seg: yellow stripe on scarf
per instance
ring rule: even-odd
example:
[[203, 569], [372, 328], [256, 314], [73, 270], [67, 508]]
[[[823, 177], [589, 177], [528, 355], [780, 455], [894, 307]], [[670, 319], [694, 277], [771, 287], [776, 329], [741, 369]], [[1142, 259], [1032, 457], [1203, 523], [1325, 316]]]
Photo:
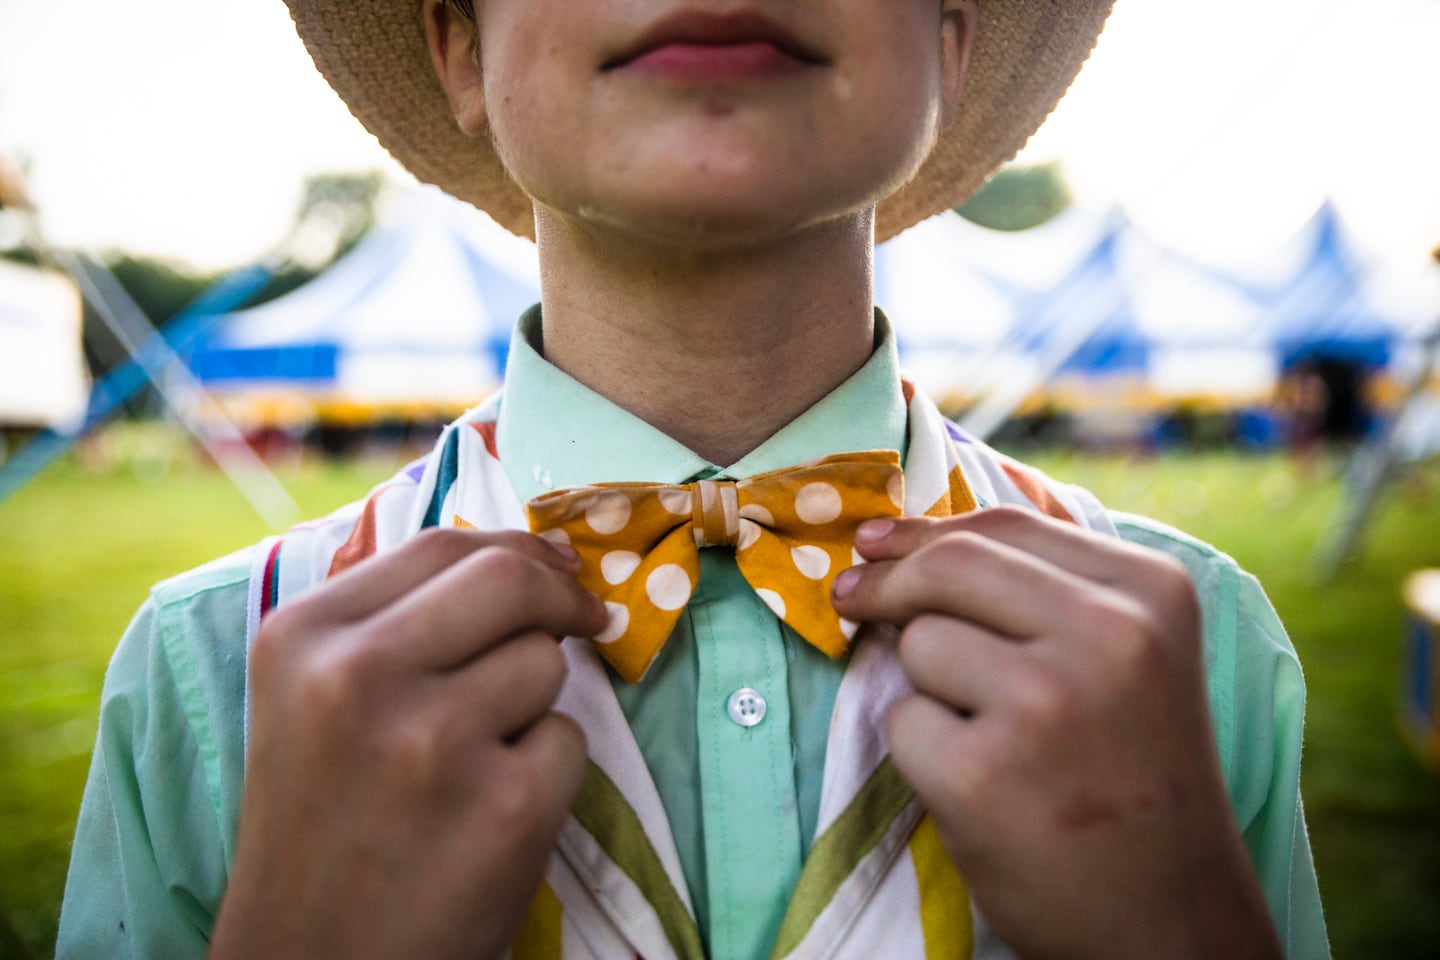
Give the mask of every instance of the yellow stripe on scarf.
[[909, 841], [909, 849], [916, 873], [926, 960], [971, 960], [974, 948], [974, 932], [968, 892], [964, 881], [941, 842], [934, 819], [928, 812], [918, 824]]
[[563, 913], [560, 901], [548, 883], [543, 883], [539, 889], [524, 923], [511, 949], [510, 960], [562, 960], [562, 927]]

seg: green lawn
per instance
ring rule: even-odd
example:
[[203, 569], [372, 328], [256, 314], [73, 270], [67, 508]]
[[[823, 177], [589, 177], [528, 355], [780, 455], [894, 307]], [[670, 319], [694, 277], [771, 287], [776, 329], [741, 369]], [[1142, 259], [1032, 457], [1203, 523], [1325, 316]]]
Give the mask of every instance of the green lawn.
[[[1395, 708], [1401, 631], [1400, 580], [1412, 568], [1440, 565], [1440, 466], [1434, 465], [1392, 493], [1377, 514], [1365, 555], [1334, 584], [1316, 584], [1309, 555], [1339, 493], [1331, 477], [1298, 478], [1283, 460], [1196, 456], [1137, 461], [1050, 456], [1040, 465], [1095, 490], [1109, 505], [1157, 516], [1220, 545], [1261, 577], [1290, 629], [1305, 663], [1311, 691], [1304, 786], [1311, 831], [1337, 958], [1430, 958], [1440, 935], [1440, 781], [1417, 763], [1398, 731]], [[93, 739], [100, 682], [113, 643], [153, 581], [253, 541], [268, 531], [218, 472], [193, 464], [124, 459], [101, 470], [63, 462], [0, 509], [0, 922], [0, 957], [49, 954], [77, 806]], [[354, 498], [395, 469], [394, 462], [353, 465], [307, 464], [280, 472], [307, 517]]]

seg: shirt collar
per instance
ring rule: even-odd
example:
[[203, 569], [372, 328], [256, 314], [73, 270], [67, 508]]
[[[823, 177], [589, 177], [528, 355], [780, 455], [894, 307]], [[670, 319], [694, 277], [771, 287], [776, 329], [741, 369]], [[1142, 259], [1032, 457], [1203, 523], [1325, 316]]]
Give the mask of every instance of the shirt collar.
[[525, 313], [513, 332], [497, 426], [497, 452], [511, 484], [522, 501], [562, 486], [627, 481], [685, 483], [702, 474], [737, 479], [842, 452], [892, 448], [905, 455], [907, 415], [893, 333], [886, 317], [876, 310], [876, 347], [866, 364], [843, 383], [747, 455], [729, 466], [713, 464], [548, 363], [541, 354], [541, 317], [538, 305]]

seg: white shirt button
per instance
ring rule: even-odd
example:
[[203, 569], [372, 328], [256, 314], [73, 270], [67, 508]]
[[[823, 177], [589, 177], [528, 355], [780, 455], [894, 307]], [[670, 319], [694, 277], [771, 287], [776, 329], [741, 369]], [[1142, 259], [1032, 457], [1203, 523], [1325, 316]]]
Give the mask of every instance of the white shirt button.
[[756, 726], [763, 720], [767, 710], [766, 700], [759, 692], [751, 688], [746, 687], [735, 690], [728, 699], [727, 710], [730, 718], [738, 725], [748, 728]]

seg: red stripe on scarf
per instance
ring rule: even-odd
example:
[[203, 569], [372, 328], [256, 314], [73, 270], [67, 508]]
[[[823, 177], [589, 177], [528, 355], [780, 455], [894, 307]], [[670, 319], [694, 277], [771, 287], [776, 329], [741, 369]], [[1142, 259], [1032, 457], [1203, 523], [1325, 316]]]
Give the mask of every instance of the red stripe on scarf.
[[262, 579], [259, 615], [261, 621], [274, 607], [277, 600], [276, 593], [279, 555], [284, 541], [279, 539], [272, 548], [267, 558], [264, 569]]

